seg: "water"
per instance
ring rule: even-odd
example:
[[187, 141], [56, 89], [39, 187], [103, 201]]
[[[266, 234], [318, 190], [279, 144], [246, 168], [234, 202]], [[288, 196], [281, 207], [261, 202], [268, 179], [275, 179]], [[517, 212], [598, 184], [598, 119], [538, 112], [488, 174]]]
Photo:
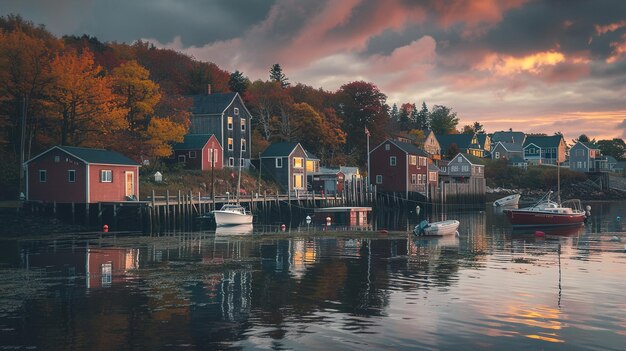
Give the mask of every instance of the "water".
[[[623, 350], [626, 345], [626, 237], [624, 227], [617, 217], [626, 214], [626, 203], [594, 204], [592, 224], [578, 230], [538, 238], [532, 233], [512, 232], [503, 215], [490, 209], [446, 214], [461, 221], [459, 237], [416, 239], [407, 234], [365, 235], [358, 230], [339, 235], [304, 226], [283, 234], [277, 226], [256, 226], [254, 235], [216, 234], [212, 231], [144, 236], [137, 234], [81, 234], [34, 240], [5, 240], [0, 242], [0, 349], [86, 350], [175, 349], [192, 350], [243, 349], [348, 350], [381, 349]], [[371, 225], [375, 228], [405, 229], [418, 223], [415, 213], [379, 214]]]

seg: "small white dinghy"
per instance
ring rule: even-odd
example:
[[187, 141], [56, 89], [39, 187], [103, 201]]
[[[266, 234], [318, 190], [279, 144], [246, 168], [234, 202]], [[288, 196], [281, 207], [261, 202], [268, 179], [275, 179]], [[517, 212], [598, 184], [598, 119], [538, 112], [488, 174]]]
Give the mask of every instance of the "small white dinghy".
[[460, 223], [458, 220], [449, 220], [437, 222], [430, 223], [424, 220], [414, 227], [413, 233], [418, 236], [440, 236], [447, 235], [456, 234]]
[[496, 207], [517, 206], [519, 202], [519, 200], [521, 196], [520, 194], [513, 194], [500, 199], [494, 201], [493, 206]]

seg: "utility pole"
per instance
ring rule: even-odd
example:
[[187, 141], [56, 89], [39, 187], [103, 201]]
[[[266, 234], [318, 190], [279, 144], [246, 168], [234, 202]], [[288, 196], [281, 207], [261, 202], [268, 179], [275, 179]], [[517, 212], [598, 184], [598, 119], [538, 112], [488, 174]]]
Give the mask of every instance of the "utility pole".
[[25, 192], [24, 172], [25, 152], [26, 127], [27, 111], [26, 112], [27, 103], [27, 98], [23, 96], [22, 101], [22, 122], [21, 129], [20, 162], [19, 166], [20, 174], [20, 187], [19, 185], [20, 193], [20, 200]]

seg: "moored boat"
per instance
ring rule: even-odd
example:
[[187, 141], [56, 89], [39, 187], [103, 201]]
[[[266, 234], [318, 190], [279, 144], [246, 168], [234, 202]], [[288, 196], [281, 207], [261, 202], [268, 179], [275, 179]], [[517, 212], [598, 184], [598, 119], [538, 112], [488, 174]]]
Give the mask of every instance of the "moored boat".
[[424, 219], [420, 224], [416, 225], [413, 231], [414, 234], [420, 236], [440, 236], [453, 234], [457, 233], [457, 229], [460, 223], [458, 220], [448, 220], [430, 223]]
[[582, 207], [579, 200], [571, 200], [561, 203], [550, 200], [551, 191], [534, 206], [518, 209], [509, 209], [504, 211], [511, 224], [515, 227], [546, 227], [569, 226], [582, 226], [588, 215], [588, 213]]
[[516, 206], [518, 205], [521, 195], [519, 194], [513, 194], [500, 199], [494, 201], [493, 206], [495, 207]]
[[252, 224], [253, 215], [247, 212], [243, 206], [230, 204], [225, 204], [220, 210], [216, 210], [212, 211], [215, 220], [216, 226], [225, 226], [247, 224]]

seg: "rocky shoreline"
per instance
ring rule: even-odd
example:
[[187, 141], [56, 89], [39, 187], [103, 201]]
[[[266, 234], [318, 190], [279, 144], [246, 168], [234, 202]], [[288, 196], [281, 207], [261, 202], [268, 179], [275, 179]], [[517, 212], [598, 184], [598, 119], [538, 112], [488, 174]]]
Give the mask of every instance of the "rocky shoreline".
[[[611, 189], [604, 191], [584, 183], [579, 183], [561, 187], [561, 200], [572, 199], [579, 199], [585, 201], [615, 201], [626, 200], [626, 192], [613, 189]], [[513, 194], [521, 194], [524, 200], [532, 201], [533, 199], [537, 200], [546, 194], [547, 190], [524, 188], [519, 189], [491, 188], [487, 187], [487, 202], [490, 202], [502, 197]]]

